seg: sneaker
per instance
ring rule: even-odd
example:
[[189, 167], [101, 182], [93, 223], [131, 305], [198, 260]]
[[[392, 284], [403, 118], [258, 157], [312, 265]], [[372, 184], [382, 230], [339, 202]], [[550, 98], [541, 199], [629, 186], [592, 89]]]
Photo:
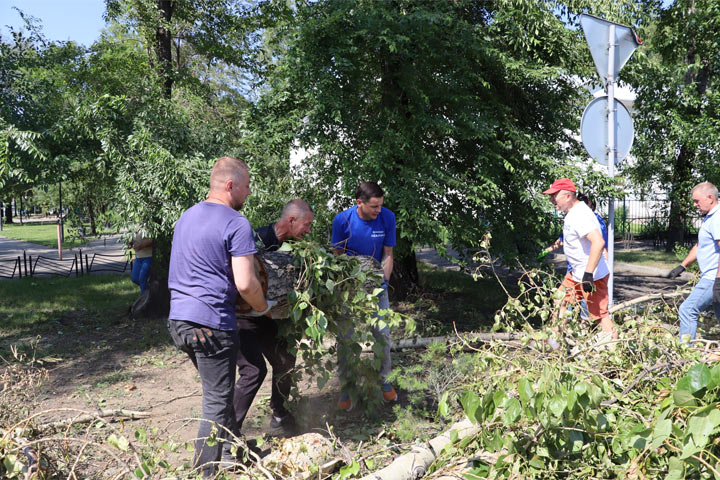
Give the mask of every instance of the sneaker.
[[381, 386], [382, 393], [383, 399], [386, 403], [392, 402], [397, 400], [397, 394], [393, 387], [387, 382], [383, 382]]
[[295, 435], [296, 427], [296, 422], [294, 417], [289, 413], [287, 413], [281, 417], [274, 414], [271, 415], [270, 423], [268, 433], [270, 436], [283, 437], [291, 437]]
[[351, 411], [353, 407], [352, 402], [350, 397], [347, 393], [343, 392], [341, 395], [337, 405], [339, 409], [343, 410], [347, 412]]

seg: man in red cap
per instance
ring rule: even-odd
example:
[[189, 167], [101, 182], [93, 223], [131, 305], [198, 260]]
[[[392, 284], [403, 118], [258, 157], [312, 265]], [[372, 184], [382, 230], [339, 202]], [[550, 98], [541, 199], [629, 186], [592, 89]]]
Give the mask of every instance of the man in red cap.
[[578, 304], [585, 298], [591, 319], [599, 322], [602, 330], [597, 337], [598, 343], [606, 342], [617, 337], [617, 333], [608, 312], [608, 287], [609, 269], [602, 254], [605, 242], [602, 236], [599, 223], [593, 211], [583, 202], [577, 199], [577, 189], [573, 181], [568, 178], [557, 179], [543, 194], [550, 195], [550, 200], [558, 211], [565, 213], [563, 228], [563, 246], [567, 261], [573, 269], [567, 273], [560, 287], [565, 294], [559, 312], [561, 320], [568, 303]]

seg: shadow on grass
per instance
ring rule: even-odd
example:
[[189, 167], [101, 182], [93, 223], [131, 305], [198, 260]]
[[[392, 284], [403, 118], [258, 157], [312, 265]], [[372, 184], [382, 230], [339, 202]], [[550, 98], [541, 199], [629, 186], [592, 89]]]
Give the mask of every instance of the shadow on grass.
[[504, 279], [504, 288], [493, 275], [475, 280], [470, 274], [436, 268], [423, 263], [419, 264], [420, 290], [404, 302], [397, 302], [394, 306], [399, 312], [412, 316], [416, 321], [419, 336], [432, 336], [449, 334], [456, 328], [460, 331], [487, 331], [493, 326], [495, 313], [507, 302], [506, 288], [511, 294], [517, 294], [517, 278]]
[[49, 365], [63, 365], [62, 376], [82, 375], [88, 383], [113, 383], [113, 378], [107, 378], [108, 373], [120, 369], [131, 357], [171, 344], [163, 319], [151, 319], [133, 320], [128, 317], [128, 309], [140, 292], [127, 276], [109, 275], [92, 275], [78, 278], [29, 278], [0, 282], [0, 347], [0, 355], [7, 360], [12, 359], [11, 346]]

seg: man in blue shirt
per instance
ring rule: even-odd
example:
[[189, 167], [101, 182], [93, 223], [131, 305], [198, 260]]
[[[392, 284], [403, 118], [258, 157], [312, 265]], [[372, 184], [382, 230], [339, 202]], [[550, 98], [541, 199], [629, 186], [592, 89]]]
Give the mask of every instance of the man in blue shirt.
[[695, 186], [692, 191], [692, 198], [694, 206], [704, 216], [701, 227], [698, 233], [698, 243], [693, 246], [684, 260], [667, 275], [668, 278], [674, 278], [680, 275], [690, 264], [697, 261], [701, 274], [701, 278], [693, 290], [680, 307], [678, 311], [680, 322], [680, 338], [684, 340], [695, 340], [699, 313], [709, 308], [712, 304], [715, 310], [716, 318], [720, 320], [720, 280], [718, 280], [718, 267], [720, 260], [720, 219], [718, 199], [718, 190], [712, 183], [704, 182]]
[[[384, 191], [375, 182], [361, 182], [356, 191], [356, 205], [336, 215], [332, 225], [332, 242], [334, 255], [361, 255], [372, 256], [382, 265], [384, 276], [383, 291], [379, 296], [378, 303], [380, 309], [389, 309], [387, 285], [393, 271], [393, 248], [396, 244], [396, 225], [394, 213], [383, 206]], [[385, 402], [397, 400], [397, 394], [392, 386], [385, 381], [391, 370], [390, 343], [390, 332], [388, 326], [380, 330], [374, 329], [372, 334], [377, 338], [383, 338], [385, 342], [383, 350], [380, 375], [382, 379], [381, 388]], [[352, 409], [352, 403], [348, 393], [343, 393], [338, 403], [338, 408], [348, 411]], [[339, 367], [341, 378], [343, 374], [344, 358], [339, 357]]]

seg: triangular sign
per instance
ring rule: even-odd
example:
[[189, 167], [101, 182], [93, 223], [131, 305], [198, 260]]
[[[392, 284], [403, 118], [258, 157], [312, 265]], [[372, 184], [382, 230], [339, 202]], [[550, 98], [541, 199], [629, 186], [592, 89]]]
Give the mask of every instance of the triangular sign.
[[625, 64], [636, 49], [642, 42], [633, 30], [629, 27], [612, 22], [587, 14], [582, 14], [580, 18], [580, 22], [584, 32], [594, 61], [598, 72], [603, 81], [607, 82], [608, 71], [609, 41], [609, 33], [610, 25], [615, 24], [615, 53], [614, 66], [613, 70], [616, 75]]

